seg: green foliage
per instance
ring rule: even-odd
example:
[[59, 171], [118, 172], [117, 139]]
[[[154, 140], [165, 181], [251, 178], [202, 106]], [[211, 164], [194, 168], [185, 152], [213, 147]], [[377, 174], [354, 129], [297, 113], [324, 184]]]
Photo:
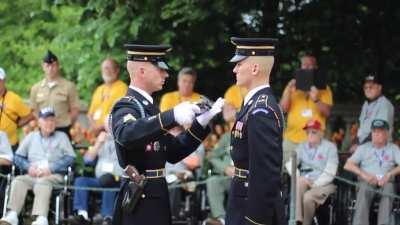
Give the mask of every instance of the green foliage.
[[[77, 83], [81, 98], [88, 102], [94, 89], [101, 81], [99, 74], [101, 61], [107, 57], [117, 58], [123, 69], [125, 62], [123, 44], [129, 42], [154, 43], [171, 43], [174, 48], [169, 57], [169, 62], [174, 69], [165, 91], [175, 89], [175, 73], [183, 66], [191, 66], [198, 70], [200, 75], [196, 90], [207, 94], [213, 98], [221, 96], [227, 87], [235, 81], [231, 71], [233, 66], [227, 62], [232, 55], [234, 49], [229, 40], [229, 36], [274, 36], [280, 38], [280, 43], [276, 71], [272, 79], [273, 85], [278, 95], [292, 75], [293, 70], [298, 67], [298, 56], [311, 50], [318, 58], [320, 66], [328, 69], [336, 101], [355, 101], [347, 96], [356, 96], [357, 100], [362, 100], [361, 79], [370, 71], [379, 71], [388, 81], [386, 92], [394, 98], [396, 79], [394, 75], [399, 72], [399, 32], [396, 26], [400, 19], [400, 7], [397, 1], [385, 1], [381, 3], [372, 0], [358, 1], [337, 0], [333, 1], [297, 1], [287, 0], [275, 1], [173, 0], [169, 1], [145, 0], [8, 0], [0, 2], [0, 25], [1, 29], [0, 56], [0, 66], [6, 69], [8, 76], [7, 86], [27, 98], [31, 85], [42, 78], [41, 59], [47, 48], [53, 50], [60, 60], [64, 76]], [[122, 69], [122, 78], [127, 81], [126, 71]]]

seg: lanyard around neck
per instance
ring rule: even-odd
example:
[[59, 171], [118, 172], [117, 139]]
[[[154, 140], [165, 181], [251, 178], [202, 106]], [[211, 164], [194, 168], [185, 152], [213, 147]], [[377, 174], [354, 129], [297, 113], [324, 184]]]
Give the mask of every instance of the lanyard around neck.
[[2, 96], [1, 106], [0, 113], [0, 124], [1, 126], [2, 115], [3, 117], [4, 103], [7, 92], [7, 90], [6, 88]]
[[[318, 146], [314, 148], [310, 148], [308, 142], [305, 146], [305, 151], [309, 159], [310, 160], [314, 160], [318, 150]], [[312, 153], [309, 152], [313, 151], [312, 152]]]
[[375, 156], [377, 159], [379, 163], [379, 166], [382, 167], [384, 161], [385, 151], [386, 150], [385, 147], [381, 150], [380, 149], [381, 153], [379, 154], [378, 155], [378, 151], [379, 150], [375, 149]]

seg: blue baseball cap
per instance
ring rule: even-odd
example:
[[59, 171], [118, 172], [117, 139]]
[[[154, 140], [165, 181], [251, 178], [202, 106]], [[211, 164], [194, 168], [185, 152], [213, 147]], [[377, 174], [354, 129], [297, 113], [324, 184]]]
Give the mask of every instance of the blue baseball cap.
[[371, 125], [371, 129], [384, 129], [389, 130], [389, 125], [387, 121], [380, 119], [377, 119], [373, 120], [373, 121]]
[[53, 116], [53, 117], [55, 116], [55, 112], [53, 108], [51, 107], [44, 107], [46, 108], [42, 108], [39, 112], [39, 118], [47, 118]]

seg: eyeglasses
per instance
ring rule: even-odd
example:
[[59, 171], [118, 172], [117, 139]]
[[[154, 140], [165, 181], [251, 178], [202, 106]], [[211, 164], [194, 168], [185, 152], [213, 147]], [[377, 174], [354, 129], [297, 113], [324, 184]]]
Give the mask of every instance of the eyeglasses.
[[306, 132], [307, 134], [311, 134], [315, 135], [319, 133], [318, 132], [317, 130], [307, 130]]

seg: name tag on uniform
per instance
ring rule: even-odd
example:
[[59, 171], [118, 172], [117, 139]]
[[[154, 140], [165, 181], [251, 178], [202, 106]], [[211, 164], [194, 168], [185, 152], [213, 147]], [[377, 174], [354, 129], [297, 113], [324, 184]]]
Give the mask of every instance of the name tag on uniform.
[[99, 110], [96, 110], [93, 116], [94, 121], [95, 120], [99, 120], [101, 117], [102, 110], [101, 109], [97, 109]]
[[107, 173], [112, 173], [114, 168], [114, 164], [110, 162], [104, 162], [102, 166], [102, 171], [103, 171]]
[[52, 81], [54, 82], [48, 82], [47, 85], [50, 89], [53, 88], [56, 84], [56, 82]]
[[301, 112], [301, 116], [306, 118], [310, 118], [314, 115], [313, 114], [311, 109], [305, 109]]

